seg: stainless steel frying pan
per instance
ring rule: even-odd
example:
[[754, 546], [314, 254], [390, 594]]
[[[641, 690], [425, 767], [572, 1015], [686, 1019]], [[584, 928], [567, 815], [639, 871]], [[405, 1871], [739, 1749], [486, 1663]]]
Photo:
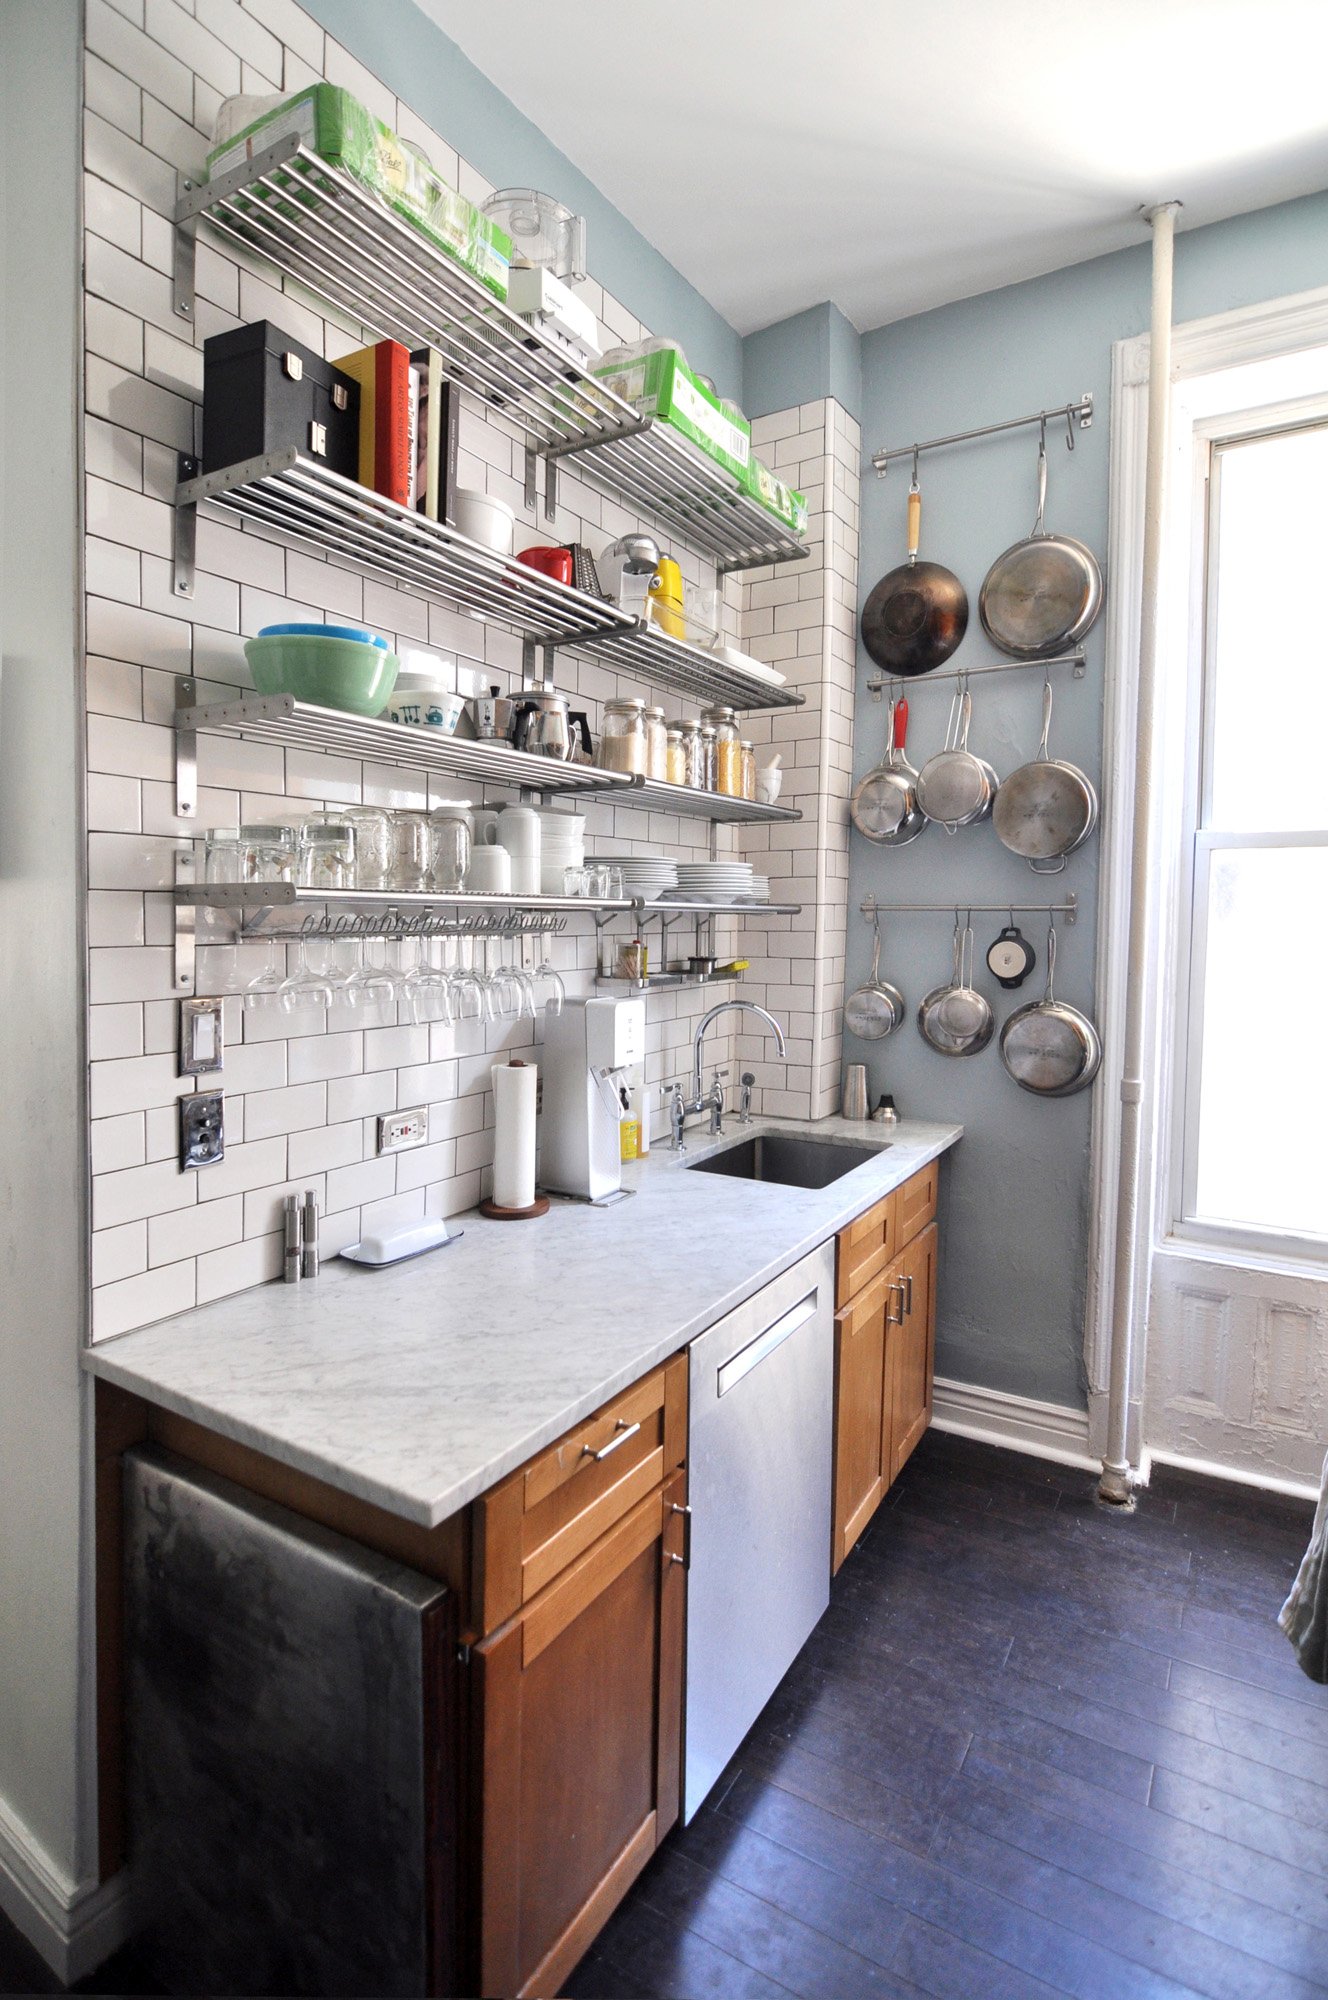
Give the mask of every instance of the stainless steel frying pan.
[[1003, 781], [993, 809], [993, 826], [998, 838], [1009, 850], [1026, 858], [1036, 873], [1056, 873], [1065, 866], [1065, 857], [1080, 847], [1092, 832], [1098, 817], [1097, 791], [1083, 771], [1067, 761], [1049, 758], [1048, 746], [1052, 707], [1052, 689], [1049, 679], [1044, 683], [1041, 738], [1036, 758], [1019, 767]]
[[1022, 1089], [1041, 1096], [1065, 1097], [1089, 1086], [1096, 1076], [1102, 1059], [1102, 1044], [1096, 1027], [1086, 1015], [1054, 998], [1056, 934], [1052, 924], [1048, 936], [1047, 981], [1044, 999], [1019, 1008], [1007, 1018], [1000, 1035], [1000, 1055], [1007, 1072]]
[[879, 920], [877, 915], [874, 920], [874, 946], [871, 973], [868, 981], [849, 996], [844, 1006], [844, 1024], [849, 1031], [861, 1039], [881, 1040], [899, 1026], [904, 1017], [905, 1003], [899, 989], [879, 976], [881, 942]]
[[1044, 422], [1041, 429], [1038, 462], [1038, 502], [1033, 534], [1006, 550], [990, 567], [979, 594], [979, 614], [983, 628], [996, 647], [1017, 659], [1049, 658], [1080, 642], [1100, 615], [1104, 599], [1103, 574], [1096, 558], [1086, 545], [1071, 537], [1044, 533], [1042, 526], [1046, 500], [1047, 464]]
[[879, 845], [900, 846], [912, 841], [924, 830], [927, 822], [917, 802], [915, 782], [918, 775], [905, 756], [908, 715], [907, 699], [892, 702], [887, 728], [887, 751], [882, 763], [865, 775], [855, 790], [850, 808], [853, 824], [866, 838]]

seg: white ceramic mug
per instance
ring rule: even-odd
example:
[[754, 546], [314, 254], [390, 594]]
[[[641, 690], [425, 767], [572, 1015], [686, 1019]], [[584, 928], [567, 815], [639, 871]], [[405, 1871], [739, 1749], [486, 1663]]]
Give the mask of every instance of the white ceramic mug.
[[533, 856], [538, 859], [541, 849], [541, 825], [539, 812], [529, 807], [518, 805], [512, 805], [503, 809], [498, 818], [497, 841], [513, 856]]
[[499, 813], [498, 809], [487, 807], [476, 807], [472, 809], [473, 841], [476, 847], [494, 846], [497, 842]]
[[475, 845], [472, 850], [465, 880], [466, 889], [477, 893], [508, 894], [512, 892], [511, 858], [506, 849], [499, 846]]

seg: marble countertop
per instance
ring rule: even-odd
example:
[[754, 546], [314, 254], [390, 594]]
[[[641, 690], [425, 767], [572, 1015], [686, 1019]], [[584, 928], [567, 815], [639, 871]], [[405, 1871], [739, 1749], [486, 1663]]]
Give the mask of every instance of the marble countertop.
[[519, 1224], [459, 1216], [462, 1240], [416, 1260], [375, 1271], [333, 1258], [312, 1283], [266, 1285], [99, 1344], [83, 1355], [92, 1373], [365, 1500], [429, 1527], [438, 1524], [736, 1306], [962, 1137], [962, 1126], [906, 1121], [891, 1129], [834, 1118], [809, 1124], [764, 1117], [744, 1129], [731, 1123], [716, 1142], [689, 1131], [687, 1163], [760, 1130], [777, 1130], [881, 1147], [878, 1155], [820, 1191], [691, 1172], [665, 1145], [623, 1173], [634, 1197], [603, 1209], [555, 1200], [547, 1217]]

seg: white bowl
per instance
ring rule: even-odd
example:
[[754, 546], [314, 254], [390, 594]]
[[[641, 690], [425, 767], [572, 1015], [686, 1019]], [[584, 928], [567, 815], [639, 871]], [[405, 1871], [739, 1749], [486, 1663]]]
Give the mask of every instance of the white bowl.
[[429, 683], [417, 688], [402, 685], [403, 680], [408, 683], [418, 678], [411, 675], [399, 676], [397, 685], [380, 719], [404, 725], [435, 729], [448, 736], [454, 732], [464, 707], [464, 699], [461, 695]]
[[453, 500], [454, 525], [460, 534], [500, 554], [511, 555], [514, 547], [515, 511], [504, 502], [476, 489], [456, 489]]

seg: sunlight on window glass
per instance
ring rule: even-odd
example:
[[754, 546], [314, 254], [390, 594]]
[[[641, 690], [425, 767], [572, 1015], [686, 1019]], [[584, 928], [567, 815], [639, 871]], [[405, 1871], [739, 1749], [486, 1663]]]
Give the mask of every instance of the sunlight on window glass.
[[1328, 846], [1291, 849], [1219, 850], [1212, 855], [1203, 1004], [1196, 1208], [1197, 1218], [1328, 1239], [1328, 1041], [1324, 1033], [1324, 998], [1328, 991]]
[[1328, 826], [1328, 621], [1324, 616], [1324, 584], [1328, 561], [1328, 426], [1220, 450], [1220, 512], [1217, 555], [1219, 581], [1214, 649], [1212, 795], [1208, 824], [1219, 829], [1303, 829]]

